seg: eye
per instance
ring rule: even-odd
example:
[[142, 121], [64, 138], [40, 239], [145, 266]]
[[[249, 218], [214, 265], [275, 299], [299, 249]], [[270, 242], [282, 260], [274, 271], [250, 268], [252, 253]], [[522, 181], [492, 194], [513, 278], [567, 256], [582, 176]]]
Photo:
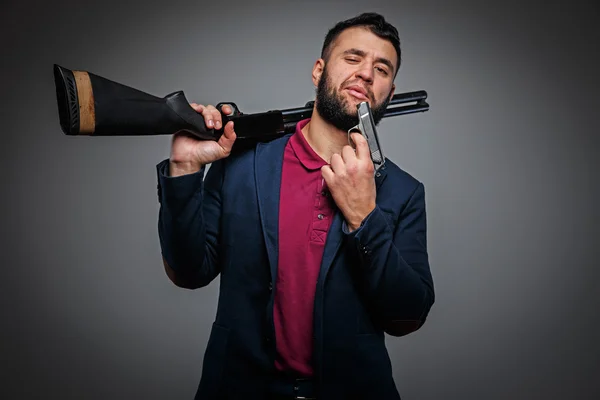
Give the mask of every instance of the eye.
[[352, 63], [359, 62], [359, 60], [357, 58], [353, 57], [347, 57], [346, 60], [347, 61]]
[[387, 76], [388, 75], [388, 71], [385, 69], [381, 67], [376, 67], [377, 70], [383, 74]]

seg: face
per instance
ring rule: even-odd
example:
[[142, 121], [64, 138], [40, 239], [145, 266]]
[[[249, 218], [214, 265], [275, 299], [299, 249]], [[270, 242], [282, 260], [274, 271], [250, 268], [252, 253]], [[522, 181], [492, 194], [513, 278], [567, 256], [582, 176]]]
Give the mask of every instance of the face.
[[313, 70], [313, 82], [317, 85], [316, 108], [321, 117], [341, 130], [346, 131], [357, 124], [357, 106], [360, 102], [367, 101], [372, 109], [375, 124], [379, 123], [394, 92], [395, 87], [393, 80], [397, 63], [397, 54], [392, 44], [388, 41], [377, 36], [364, 28], [356, 27], [343, 31], [334, 42], [327, 62], [321, 59], [317, 61]]

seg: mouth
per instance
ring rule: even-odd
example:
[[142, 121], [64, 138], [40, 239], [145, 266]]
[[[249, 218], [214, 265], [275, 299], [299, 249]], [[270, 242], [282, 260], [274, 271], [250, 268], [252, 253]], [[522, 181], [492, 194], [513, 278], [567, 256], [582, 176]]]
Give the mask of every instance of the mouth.
[[351, 86], [345, 89], [354, 97], [361, 100], [368, 100], [368, 98], [366, 92], [362, 87], [356, 86]]

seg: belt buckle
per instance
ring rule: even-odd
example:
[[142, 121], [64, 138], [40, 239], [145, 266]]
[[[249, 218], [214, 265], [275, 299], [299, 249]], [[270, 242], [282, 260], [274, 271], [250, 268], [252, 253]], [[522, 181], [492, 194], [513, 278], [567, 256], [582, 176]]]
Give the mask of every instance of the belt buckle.
[[[296, 394], [294, 396], [294, 400], [317, 400], [317, 398], [315, 397], [310, 397], [300, 396]], [[297, 378], [294, 387], [294, 392], [297, 392], [299, 389], [298, 382], [305, 381], [309, 380], [308, 379], [304, 378]]]

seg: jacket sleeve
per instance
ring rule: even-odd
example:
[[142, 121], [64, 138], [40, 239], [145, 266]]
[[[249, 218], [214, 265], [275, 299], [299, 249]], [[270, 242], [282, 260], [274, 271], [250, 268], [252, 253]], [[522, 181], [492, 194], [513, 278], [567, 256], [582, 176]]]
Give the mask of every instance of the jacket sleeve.
[[206, 174], [206, 166], [196, 173], [175, 177], [169, 176], [169, 159], [157, 164], [158, 192], [160, 205], [158, 219], [158, 233], [163, 261], [175, 276], [178, 286], [194, 289], [208, 285], [220, 272], [218, 250], [219, 224], [221, 209], [222, 162], [212, 163]]
[[358, 253], [358, 284], [362, 289], [370, 311], [386, 332], [393, 336], [402, 336], [417, 330], [423, 325], [435, 299], [434, 286], [429, 264], [427, 246], [427, 229], [424, 185], [419, 183], [402, 210], [396, 223], [377, 206], [358, 229], [348, 233], [347, 224], [343, 225], [344, 232]]

